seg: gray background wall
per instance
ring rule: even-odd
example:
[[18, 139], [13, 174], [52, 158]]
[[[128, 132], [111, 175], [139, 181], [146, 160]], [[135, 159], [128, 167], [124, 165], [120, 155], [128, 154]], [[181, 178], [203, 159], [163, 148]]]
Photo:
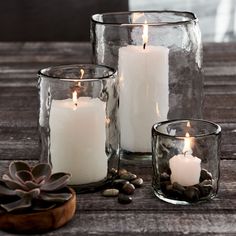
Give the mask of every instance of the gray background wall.
[[174, 10], [180, 10], [191, 11], [196, 14], [200, 21], [200, 25], [203, 41], [222, 42], [236, 41], [236, 0], [129, 0], [129, 4], [130, 10], [137, 10], [141, 9], [145, 10], [161, 10], [165, 9]]

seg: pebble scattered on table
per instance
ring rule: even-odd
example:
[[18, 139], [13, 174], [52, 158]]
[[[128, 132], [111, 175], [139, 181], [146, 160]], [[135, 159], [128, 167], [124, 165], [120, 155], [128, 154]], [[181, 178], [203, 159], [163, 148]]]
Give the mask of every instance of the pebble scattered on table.
[[107, 189], [102, 192], [102, 195], [106, 197], [114, 197], [118, 196], [119, 192], [119, 190], [117, 189], [112, 188], [114, 189]]
[[113, 181], [112, 185], [113, 187], [118, 189], [122, 189], [125, 184], [128, 183], [129, 183], [129, 181], [122, 179], [117, 179]]
[[136, 188], [137, 186], [137, 188], [142, 186], [143, 184], [143, 179], [139, 177], [139, 178], [132, 180], [131, 182]]
[[122, 192], [128, 195], [132, 195], [134, 193], [135, 189], [134, 185], [130, 183], [128, 183], [124, 184], [124, 186], [122, 188]]
[[122, 204], [128, 204], [132, 202], [132, 197], [121, 193], [122, 194], [119, 194], [118, 198], [118, 202]]
[[121, 177], [119, 178], [130, 181], [132, 180], [135, 180], [137, 177], [138, 176], [132, 173], [128, 172], [119, 176]]
[[111, 184], [111, 186], [103, 191], [102, 194], [105, 197], [117, 197], [118, 195], [118, 202], [122, 204], [127, 204], [132, 202], [132, 198], [130, 195], [134, 194], [136, 188], [142, 187], [143, 183], [143, 179], [139, 177], [133, 173], [130, 172], [125, 169], [120, 169], [118, 172], [116, 169], [112, 169], [111, 172], [112, 175], [116, 176], [116, 177]]
[[127, 173], [128, 171], [127, 170], [122, 168], [122, 170], [121, 168], [118, 172], [119, 177], [120, 176]]

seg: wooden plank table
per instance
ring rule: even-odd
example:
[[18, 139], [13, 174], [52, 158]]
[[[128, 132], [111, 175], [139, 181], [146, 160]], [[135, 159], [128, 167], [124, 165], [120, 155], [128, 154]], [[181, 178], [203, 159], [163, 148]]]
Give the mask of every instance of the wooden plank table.
[[[111, 235], [180, 235], [184, 234], [199, 235], [217, 234], [222, 235], [236, 235], [236, 43], [222, 44], [206, 43], [204, 47], [205, 91], [204, 108], [204, 118], [218, 123], [223, 127], [222, 144], [221, 179], [219, 193], [217, 198], [207, 203], [191, 206], [177, 206], [165, 203], [157, 199], [152, 192], [151, 185], [151, 164], [140, 167], [122, 164], [129, 170], [134, 172], [143, 177], [145, 181], [144, 187], [136, 190], [132, 203], [128, 205], [121, 205], [117, 203], [117, 199], [109, 199], [102, 197], [100, 193], [78, 195], [77, 210], [74, 219], [64, 227], [58, 230], [51, 232], [45, 235], [86, 235], [90, 234]], [[88, 43], [0, 43], [0, 164], [0, 175], [12, 159], [37, 160], [39, 155], [39, 143], [37, 131], [37, 117], [38, 105], [36, 84], [37, 80], [36, 74], [39, 69], [47, 66], [59, 64], [82, 63], [90, 62], [91, 49]], [[0, 235], [12, 235], [1, 231]]]

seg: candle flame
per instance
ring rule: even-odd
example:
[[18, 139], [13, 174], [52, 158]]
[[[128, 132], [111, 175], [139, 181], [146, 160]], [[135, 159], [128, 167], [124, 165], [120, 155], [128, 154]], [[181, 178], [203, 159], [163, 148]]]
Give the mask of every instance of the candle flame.
[[191, 126], [189, 120], [187, 123], [187, 127], [190, 128]]
[[74, 103], [74, 107], [73, 110], [76, 110], [77, 108], [77, 93], [75, 90], [72, 94], [72, 99]]
[[187, 132], [184, 139], [184, 145], [183, 152], [184, 154], [189, 153], [187, 154], [192, 154], [191, 143], [191, 139], [189, 133]]
[[80, 78], [81, 79], [82, 79], [84, 75], [84, 70], [82, 69], [80, 69], [80, 75], [81, 73]]
[[143, 49], [147, 48], [146, 47], [146, 45], [148, 41], [148, 25], [146, 19], [145, 22], [143, 26], [143, 32], [142, 36], [143, 42]]
[[[82, 69], [80, 69], [80, 79], [83, 79], [84, 74], [84, 70]], [[81, 82], [78, 82], [78, 86], [80, 87], [81, 86]]]

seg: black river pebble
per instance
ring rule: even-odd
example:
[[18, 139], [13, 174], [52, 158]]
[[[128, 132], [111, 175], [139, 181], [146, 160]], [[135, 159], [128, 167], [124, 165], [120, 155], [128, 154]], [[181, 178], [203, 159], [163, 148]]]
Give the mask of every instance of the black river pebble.
[[200, 178], [200, 183], [193, 186], [183, 186], [177, 183], [176, 182], [172, 184], [170, 181], [170, 176], [165, 172], [163, 172], [160, 176], [160, 185], [161, 189], [166, 195], [168, 197], [175, 199], [187, 201], [191, 202], [195, 202], [202, 198], [206, 197], [210, 195], [213, 189], [213, 185], [212, 174], [206, 170], [202, 168]]
[[[123, 204], [127, 204], [131, 202], [132, 202], [132, 198], [130, 195], [134, 194], [135, 190], [135, 187], [141, 187], [143, 184], [143, 179], [138, 177], [134, 174], [130, 172], [125, 169], [119, 169], [119, 171], [118, 172], [115, 168], [111, 169], [110, 174], [113, 179], [112, 183], [110, 184], [110, 188], [107, 189], [102, 192], [102, 195], [106, 197], [114, 197], [118, 196], [118, 202]], [[167, 179], [170, 179], [169, 175]]]
[[122, 189], [125, 184], [129, 183], [129, 181], [122, 179], [117, 179], [113, 181], [112, 186], [119, 189], [119, 190]]
[[122, 191], [122, 192], [126, 194], [131, 195], [134, 193], [135, 189], [134, 185], [130, 183], [127, 183], [123, 186]]
[[132, 202], [132, 197], [124, 194], [119, 194], [118, 198], [118, 202], [122, 204], [128, 204]]
[[199, 189], [193, 186], [190, 186], [189, 188], [188, 186], [184, 192], [184, 196], [185, 194], [186, 200], [187, 200], [191, 202], [193, 202], [199, 200], [200, 196], [200, 191], [198, 190]]

